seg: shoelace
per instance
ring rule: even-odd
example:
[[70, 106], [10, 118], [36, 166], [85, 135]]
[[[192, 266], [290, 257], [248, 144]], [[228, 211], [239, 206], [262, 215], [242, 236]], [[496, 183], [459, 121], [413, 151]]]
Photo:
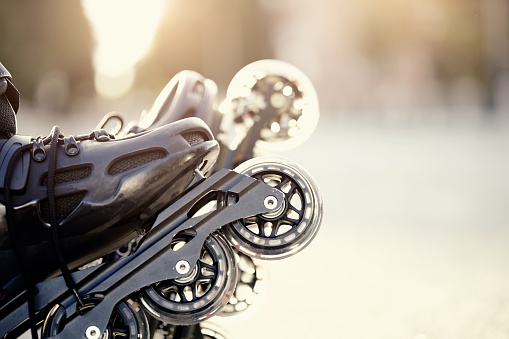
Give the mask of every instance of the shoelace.
[[10, 241], [22, 273], [27, 291], [28, 302], [29, 322], [30, 325], [32, 338], [38, 338], [37, 329], [35, 318], [35, 296], [38, 292], [33, 281], [31, 274], [26, 265], [26, 257], [25, 248], [20, 243], [15, 226], [13, 208], [11, 204], [11, 198], [10, 185], [16, 161], [23, 152], [30, 150], [33, 145], [29, 144], [21, 147], [15, 151], [7, 168], [6, 175], [4, 179], [4, 187], [6, 218]]
[[60, 232], [60, 227], [57, 221], [55, 187], [55, 178], [57, 158], [57, 145], [60, 135], [60, 130], [58, 126], [55, 126], [52, 130], [50, 140], [49, 166], [48, 170], [48, 174], [47, 197], [48, 201], [53, 244], [57, 255], [57, 260], [67, 287], [75, 296], [80, 306], [84, 305], [82, 300], [77, 291], [76, 284], [67, 265], [62, 249], [62, 244]]
[[[35, 297], [38, 292], [31, 274], [26, 264], [27, 260], [24, 246], [20, 242], [15, 225], [14, 214], [14, 209], [11, 202], [11, 197], [10, 184], [17, 161], [23, 152], [30, 151], [33, 147], [34, 142], [20, 147], [13, 154], [7, 168], [6, 175], [4, 179], [4, 187], [6, 218], [11, 244], [13, 249], [23, 276], [25, 281], [25, 287], [27, 290], [29, 321], [32, 338], [38, 338], [36, 319], [35, 301]], [[49, 136], [45, 138], [41, 141], [42, 145], [50, 145], [49, 154], [49, 158], [47, 196], [50, 214], [50, 222], [52, 235], [52, 239], [58, 262], [58, 264], [67, 287], [71, 291], [82, 308], [84, 304], [77, 290], [77, 286], [66, 263], [62, 248], [62, 243], [59, 224], [57, 218], [56, 208], [55, 179], [57, 159], [57, 147], [60, 143], [65, 145], [65, 138], [60, 134], [60, 130], [58, 126], [54, 126]], [[115, 137], [103, 130], [101, 131], [94, 131], [87, 135], [73, 136], [74, 140], [79, 141], [96, 139], [102, 141], [112, 139]]]

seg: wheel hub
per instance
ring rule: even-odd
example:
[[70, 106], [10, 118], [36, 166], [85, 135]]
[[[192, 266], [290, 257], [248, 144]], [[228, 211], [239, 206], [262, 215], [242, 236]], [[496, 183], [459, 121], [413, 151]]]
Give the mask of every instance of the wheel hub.
[[[282, 215], [285, 212], [286, 208], [286, 202], [287, 201], [283, 200], [279, 208], [277, 208], [273, 211], [262, 214], [262, 216], [268, 219], [276, 219]], [[264, 203], [265, 207], [270, 208], [275, 208], [272, 206], [277, 206], [277, 200], [274, 196], [269, 196], [265, 198]]]
[[186, 285], [194, 281], [198, 275], [199, 269], [198, 270], [199, 263], [197, 263], [189, 275], [183, 277], [177, 278], [174, 279], [175, 282], [181, 284]]

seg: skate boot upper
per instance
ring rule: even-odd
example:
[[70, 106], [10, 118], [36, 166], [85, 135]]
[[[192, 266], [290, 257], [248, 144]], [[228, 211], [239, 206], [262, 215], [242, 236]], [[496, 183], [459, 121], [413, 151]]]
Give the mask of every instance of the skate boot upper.
[[[61, 137], [58, 142], [54, 183], [57, 219], [60, 229], [64, 255], [70, 269], [76, 268], [115, 250], [149, 228], [160, 211], [169, 205], [189, 186], [198, 170], [205, 173], [215, 161], [218, 153], [218, 146], [206, 124], [198, 118], [190, 118], [120, 139], [113, 139], [107, 133], [95, 131], [86, 141]], [[48, 182], [48, 159], [45, 155], [52, 150], [40, 140], [15, 135], [6, 141], [0, 152], [0, 174], [5, 177], [7, 164], [11, 161], [16, 161], [13, 179], [8, 183], [10, 190], [17, 235], [29, 258], [28, 266], [37, 282], [59, 274], [52, 245], [49, 209], [47, 196]], [[5, 218], [0, 218], [0, 259], [14, 271], [1, 273], [0, 283], [5, 284], [17, 274]], [[31, 144], [31, 152], [25, 152], [17, 159], [10, 158], [16, 149], [27, 143]], [[0, 203], [5, 205], [5, 195], [1, 194]], [[1, 192], [5, 193], [4, 181], [0, 185]], [[5, 208], [1, 204], [0, 213], [5, 213]]]
[[126, 134], [138, 133], [186, 118], [191, 117], [197, 117], [203, 120], [209, 127], [215, 135], [219, 126], [217, 119], [215, 119], [215, 110], [217, 91], [217, 86], [213, 80], [207, 79], [197, 72], [188, 70], [183, 70], [178, 73], [171, 79], [158, 96], [150, 110], [143, 115], [139, 121], [130, 123], [123, 133]]

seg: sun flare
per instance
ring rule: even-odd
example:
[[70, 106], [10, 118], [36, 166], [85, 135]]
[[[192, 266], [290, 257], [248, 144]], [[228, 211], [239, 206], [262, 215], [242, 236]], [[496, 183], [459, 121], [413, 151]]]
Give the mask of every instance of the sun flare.
[[165, 0], [81, 0], [85, 15], [89, 21], [96, 43], [93, 58], [93, 62], [95, 73], [95, 88], [99, 95], [111, 99], [120, 97], [127, 93], [131, 88], [135, 78], [135, 64], [149, 52], [158, 27], [164, 14]]

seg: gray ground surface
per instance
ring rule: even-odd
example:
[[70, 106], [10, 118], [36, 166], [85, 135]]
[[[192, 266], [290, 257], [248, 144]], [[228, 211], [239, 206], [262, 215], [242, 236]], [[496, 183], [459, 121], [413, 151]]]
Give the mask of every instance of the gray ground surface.
[[[298, 162], [315, 177], [323, 196], [325, 213], [321, 230], [311, 245], [296, 256], [281, 261], [265, 263], [268, 285], [261, 301], [252, 311], [237, 317], [213, 319], [227, 329], [232, 339], [287, 338], [400, 338], [411, 339], [482, 338], [509, 339], [509, 230], [509, 123], [487, 122], [474, 116], [463, 120], [455, 118], [424, 119], [410, 122], [388, 123], [372, 117], [362, 119], [324, 118], [312, 138], [298, 149], [282, 154]], [[22, 118], [20, 132], [46, 134], [55, 122], [47, 119], [40, 125], [31, 117], [30, 124]], [[58, 121], [65, 134], [88, 131], [95, 124], [82, 125], [77, 132], [73, 127], [78, 121]]]
[[420, 123], [376, 123], [373, 119], [352, 121], [324, 120], [308, 143], [287, 155], [301, 164], [316, 178], [323, 195], [325, 213], [321, 230], [312, 244], [296, 256], [282, 261], [267, 263], [269, 282], [265, 301], [255, 314], [227, 327], [236, 338], [413, 338], [417, 339], [448, 338], [509, 338], [509, 211], [509, 137], [507, 125], [486, 123], [473, 118], [466, 121], [451, 119], [425, 120]]

